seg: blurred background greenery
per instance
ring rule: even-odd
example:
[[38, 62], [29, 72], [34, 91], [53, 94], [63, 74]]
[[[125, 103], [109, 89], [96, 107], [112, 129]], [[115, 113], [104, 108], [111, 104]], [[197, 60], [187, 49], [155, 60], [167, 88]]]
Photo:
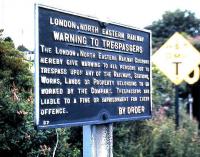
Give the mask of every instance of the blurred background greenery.
[[[179, 90], [180, 112], [180, 126], [178, 130], [175, 130], [174, 117], [175, 119], [174, 108], [174, 86], [154, 65], [152, 69], [153, 77], [153, 117], [151, 120], [131, 122], [114, 123], [114, 153], [114, 157], [200, 157], [200, 138], [198, 129], [200, 117], [200, 106], [197, 105], [200, 103], [200, 80], [192, 86], [182, 82]], [[33, 119], [33, 101], [34, 97], [33, 92], [33, 78], [30, 69], [32, 63], [26, 62], [23, 51], [27, 50], [25, 46], [21, 45], [16, 49], [11, 37], [3, 38], [3, 29], [0, 32], [0, 156], [15, 157], [47, 157], [52, 156], [53, 151], [56, 141], [56, 133], [55, 129], [38, 131], [34, 128]], [[193, 13], [189, 11], [176, 10], [175, 12], [166, 12], [160, 20], [154, 22], [145, 28], [152, 31], [153, 47], [153, 53], [176, 31], [180, 32], [200, 51], [200, 19], [197, 19]], [[82, 128], [78, 127], [68, 128], [62, 129], [58, 129], [59, 137], [58, 147], [56, 153], [56, 157], [77, 157], [82, 156]], [[191, 93], [194, 99], [193, 106], [193, 120], [189, 119], [187, 112], [188, 94]]]

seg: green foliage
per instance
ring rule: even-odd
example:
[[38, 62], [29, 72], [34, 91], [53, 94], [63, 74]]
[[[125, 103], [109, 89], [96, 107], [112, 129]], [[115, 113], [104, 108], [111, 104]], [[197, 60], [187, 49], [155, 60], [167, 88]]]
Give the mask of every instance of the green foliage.
[[[56, 143], [56, 134], [55, 130], [46, 130], [38, 131], [34, 128], [33, 117], [33, 96], [32, 92], [33, 88], [33, 77], [31, 73], [28, 68], [27, 63], [24, 61], [23, 54], [14, 48], [14, 45], [11, 39], [6, 38], [6, 40], [2, 38], [2, 32], [0, 29], [0, 96], [0, 156], [17, 157], [48, 157], [52, 156], [53, 151]], [[74, 136], [72, 131], [68, 128], [69, 129], [58, 129], [59, 139], [58, 148], [56, 152], [56, 156], [62, 157], [66, 156], [73, 157], [79, 157], [81, 153], [80, 148], [80, 142], [74, 141], [71, 143], [72, 139], [76, 139]]]
[[152, 79], [153, 89], [152, 94], [153, 100], [154, 110], [156, 110], [168, 99], [170, 99], [171, 102], [173, 102], [174, 95], [173, 84], [166, 76], [164, 76], [162, 72], [157, 68], [153, 65], [152, 72]]
[[[151, 134], [153, 128], [152, 127], [147, 125], [147, 121], [139, 121], [135, 122], [131, 122], [117, 123], [114, 125], [114, 156], [117, 157], [138, 157], [143, 154], [146, 157], [148, 157], [150, 154], [151, 156], [151, 151], [150, 151], [152, 143]], [[145, 148], [144, 146], [145, 144]]]
[[5, 85], [6, 86], [8, 87], [12, 85], [13, 81], [17, 87], [18, 86], [21, 90], [22, 87], [27, 89], [28, 88], [32, 88], [33, 86], [33, 80], [32, 75], [27, 67], [28, 65], [28, 64], [24, 62], [23, 54], [16, 50], [15, 49], [12, 42], [4, 41], [0, 41], [0, 79], [4, 81]]
[[181, 116], [182, 120], [179, 130], [175, 130], [174, 120], [166, 117], [166, 115], [161, 112], [157, 112], [152, 120], [140, 122], [132, 122], [120, 123], [115, 125], [114, 140], [114, 156], [117, 157], [192, 157], [198, 157], [200, 154], [200, 139], [199, 139], [197, 127], [196, 128], [197, 123], [188, 119], [188, 115], [186, 115], [183, 111]]
[[153, 156], [158, 157], [166, 157], [164, 156], [173, 157], [186, 157], [195, 156], [195, 157], [199, 156], [200, 152], [200, 139], [199, 141], [197, 126], [196, 128], [197, 123], [194, 121], [189, 120], [187, 115], [182, 111], [182, 117], [184, 114], [184, 118], [179, 129], [180, 130], [174, 130], [174, 120], [168, 118], [158, 119], [158, 117], [153, 121], [149, 122], [151, 126], [155, 128], [152, 133], [153, 135], [154, 147], [153, 152]]
[[17, 50], [24, 52], [24, 51], [28, 51], [28, 49], [23, 45], [19, 45], [17, 48]]
[[152, 23], [152, 25], [145, 27], [148, 29], [152, 30], [153, 43], [153, 47], [160, 47], [166, 40], [168, 38], [173, 34], [176, 32], [184, 32], [194, 37], [200, 34], [200, 19], [198, 19], [196, 18], [194, 13], [191, 12], [186, 10], [186, 11], [177, 10], [174, 12], [167, 11], [162, 17], [163, 18], [159, 20]]

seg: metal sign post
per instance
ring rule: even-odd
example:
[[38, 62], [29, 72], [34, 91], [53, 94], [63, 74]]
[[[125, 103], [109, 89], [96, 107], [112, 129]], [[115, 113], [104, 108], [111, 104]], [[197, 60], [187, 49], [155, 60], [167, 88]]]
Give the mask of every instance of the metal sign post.
[[176, 129], [178, 129], [179, 125], [179, 98], [178, 94], [179, 86], [177, 85], [175, 85], [175, 119]]
[[83, 157], [113, 157], [113, 127], [112, 123], [108, 123], [110, 124], [91, 125], [89, 125], [83, 126]]
[[193, 105], [193, 99], [191, 94], [190, 93], [188, 97], [189, 105], [189, 111], [190, 119], [191, 121], [193, 117], [192, 113], [193, 113], [192, 109], [193, 111], [192, 103]]

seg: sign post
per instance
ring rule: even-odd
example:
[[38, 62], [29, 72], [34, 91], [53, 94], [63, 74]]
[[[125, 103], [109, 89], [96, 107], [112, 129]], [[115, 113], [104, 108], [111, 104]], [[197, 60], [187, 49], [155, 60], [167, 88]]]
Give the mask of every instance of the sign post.
[[151, 48], [151, 34], [149, 31], [126, 26], [120, 24], [103, 22], [93, 18], [70, 13], [65, 11], [40, 5], [36, 5], [36, 14], [35, 75], [35, 123], [38, 129], [43, 129], [64, 127], [71, 126], [83, 126], [83, 147], [84, 157], [112, 157], [112, 123], [130, 120], [139, 120], [151, 118], [151, 100], [151, 66], [150, 62]]
[[192, 95], [190, 93], [188, 96], [189, 110], [190, 119], [191, 121], [193, 117], [192, 113], [193, 107], [192, 108], [193, 100]]
[[112, 123], [108, 123], [110, 124], [91, 125], [83, 126], [83, 157], [113, 157], [113, 150], [112, 152], [113, 146], [113, 127]]
[[179, 86], [177, 85], [175, 85], [175, 119], [176, 129], [180, 128], [179, 127], [179, 94], [178, 96], [179, 92]]

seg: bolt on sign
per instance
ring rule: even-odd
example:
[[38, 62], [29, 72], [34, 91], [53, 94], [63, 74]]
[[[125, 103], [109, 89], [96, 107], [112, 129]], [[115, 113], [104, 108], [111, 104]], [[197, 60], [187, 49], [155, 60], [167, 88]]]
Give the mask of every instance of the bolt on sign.
[[36, 29], [35, 76], [35, 122], [38, 128], [49, 128], [81, 125], [98, 124], [112, 122], [129, 120], [146, 119], [151, 117], [151, 72], [150, 67], [151, 35], [150, 31], [137, 29], [119, 24], [111, 23], [106, 23], [90, 17], [86, 17], [66, 12], [58, 9], [54, 9], [44, 6], [36, 5], [35, 11], [36, 11], [35, 25]]
[[[198, 66], [200, 63], [200, 54], [182, 35], [177, 32], [156, 52], [152, 57], [152, 62], [176, 85], [180, 84], [183, 80], [191, 84], [195, 82], [199, 79], [199, 70]], [[192, 79], [191, 77], [190, 79], [189, 74], [194, 71], [194, 75]]]

